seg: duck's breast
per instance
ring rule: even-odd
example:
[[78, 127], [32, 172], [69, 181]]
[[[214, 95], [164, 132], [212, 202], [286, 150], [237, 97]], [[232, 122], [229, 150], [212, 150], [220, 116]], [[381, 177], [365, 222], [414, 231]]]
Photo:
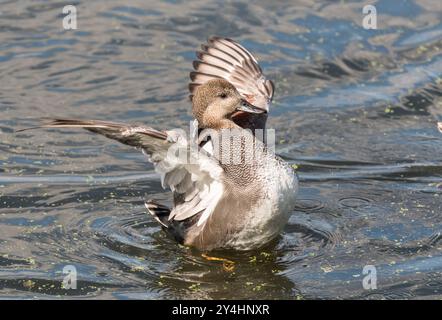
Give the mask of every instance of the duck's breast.
[[287, 222], [294, 208], [296, 196], [298, 189], [298, 179], [292, 168], [280, 159], [274, 158], [266, 162], [261, 166], [258, 179], [261, 189], [257, 190], [261, 195], [255, 205], [249, 211], [244, 213], [242, 223], [242, 229], [229, 241], [228, 245], [240, 249], [246, 250], [258, 247], [263, 245], [280, 234]]

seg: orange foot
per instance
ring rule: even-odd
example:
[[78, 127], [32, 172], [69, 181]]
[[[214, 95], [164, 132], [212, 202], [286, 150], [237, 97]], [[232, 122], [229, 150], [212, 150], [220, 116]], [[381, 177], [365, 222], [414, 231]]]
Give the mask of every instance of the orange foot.
[[207, 255], [208, 254], [204, 253], [200, 255], [207, 260], [212, 261], [222, 261], [223, 265], [223, 269], [227, 272], [233, 272], [235, 267], [235, 263], [233, 261], [223, 258], [216, 257]]

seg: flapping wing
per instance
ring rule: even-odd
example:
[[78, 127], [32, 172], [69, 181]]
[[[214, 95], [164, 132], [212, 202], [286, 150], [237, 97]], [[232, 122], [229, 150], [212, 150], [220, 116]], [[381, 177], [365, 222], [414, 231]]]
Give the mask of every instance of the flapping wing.
[[274, 94], [274, 86], [272, 81], [266, 79], [257, 61], [251, 53], [238, 43], [228, 38], [214, 37], [208, 38], [208, 43], [202, 45], [202, 50], [197, 52], [198, 60], [194, 61], [193, 65], [195, 70], [190, 74], [191, 80], [189, 87], [191, 98], [196, 87], [210, 80], [218, 78], [222, 78], [233, 84], [241, 95], [250, 103], [258, 107], [269, 111], [269, 107]]
[[170, 214], [169, 220], [181, 221], [201, 213], [198, 224], [203, 225], [211, 215], [223, 193], [223, 186], [222, 179], [223, 171], [218, 162], [207, 153], [201, 153], [189, 148], [189, 142], [185, 134], [177, 131], [159, 131], [149, 127], [128, 125], [120, 123], [92, 120], [62, 119], [52, 119], [41, 126], [29, 129], [46, 128], [82, 128], [92, 132], [97, 133], [131, 146], [141, 149], [148, 157], [161, 177], [162, 187], [168, 187], [178, 195], [180, 200]]
[[92, 132], [101, 134], [111, 139], [116, 140], [124, 144], [143, 149], [147, 154], [152, 154], [156, 151], [167, 150], [170, 143], [167, 139], [168, 137], [167, 133], [148, 127], [132, 126], [120, 123], [104, 121], [94, 120], [62, 119], [50, 119], [45, 123], [38, 127], [19, 130], [17, 132], [33, 129], [44, 128], [82, 128]]

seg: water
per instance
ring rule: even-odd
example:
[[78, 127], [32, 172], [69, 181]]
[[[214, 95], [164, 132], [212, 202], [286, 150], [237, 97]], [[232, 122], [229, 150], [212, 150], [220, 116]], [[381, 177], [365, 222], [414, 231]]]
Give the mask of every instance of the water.
[[[436, 122], [442, 120], [442, 5], [439, 0], [377, 1], [378, 30], [362, 29], [362, 1], [281, 1], [271, 4], [267, 1], [226, 3], [213, 1], [75, 1], [78, 11], [78, 31], [62, 30], [62, 2], [52, 1], [0, 1], [0, 298], [131, 298], [166, 299], [179, 298], [204, 299], [264, 298], [275, 299], [350, 298], [365, 299], [442, 298], [442, 135], [436, 130]], [[299, 201], [282, 236], [259, 250], [250, 252], [218, 251], [216, 255], [236, 261], [234, 272], [225, 272], [219, 262], [204, 260], [198, 251], [179, 246], [166, 236], [155, 222], [143, 212], [143, 201], [150, 196], [171, 203], [170, 193], [164, 192], [152, 167], [138, 151], [99, 136], [76, 130], [49, 130], [14, 133], [16, 129], [36, 125], [39, 117], [52, 116], [89, 118], [149, 124], [159, 128], [187, 127], [190, 117], [186, 86], [195, 49], [210, 35], [232, 36], [257, 55], [268, 77], [276, 82], [276, 95], [268, 126], [276, 128], [278, 154], [299, 167], [300, 187]], [[77, 290], [61, 289], [64, 266], [73, 264], [79, 273]], [[377, 269], [377, 290], [364, 290], [362, 270], [368, 264]]]

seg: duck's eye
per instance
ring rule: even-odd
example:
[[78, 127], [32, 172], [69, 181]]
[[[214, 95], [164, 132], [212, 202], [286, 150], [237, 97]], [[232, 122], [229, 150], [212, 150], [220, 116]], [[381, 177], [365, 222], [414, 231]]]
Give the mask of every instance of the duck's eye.
[[219, 96], [220, 98], [225, 99], [227, 96], [227, 94], [225, 93], [220, 93]]

